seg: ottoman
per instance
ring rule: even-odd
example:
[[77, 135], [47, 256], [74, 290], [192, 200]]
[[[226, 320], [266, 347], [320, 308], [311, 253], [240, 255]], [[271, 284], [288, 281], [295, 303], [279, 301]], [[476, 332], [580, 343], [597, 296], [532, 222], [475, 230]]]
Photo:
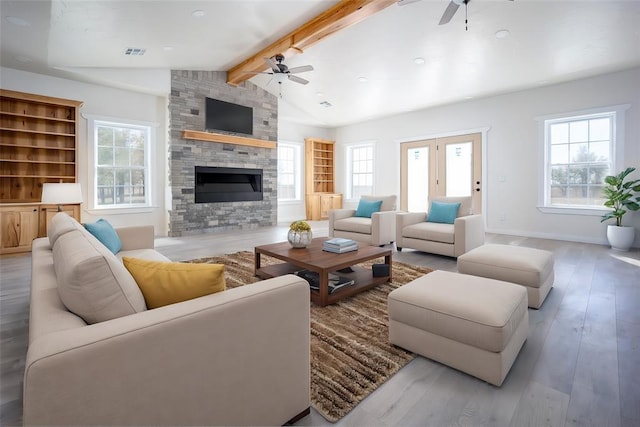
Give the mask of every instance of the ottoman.
[[507, 282], [443, 271], [434, 271], [391, 292], [388, 297], [389, 337], [391, 343], [469, 374], [497, 386], [502, 384], [528, 335], [527, 293], [524, 287]]
[[493, 244], [487, 244], [476, 248], [460, 256], [457, 261], [458, 272], [478, 276], [516, 283], [526, 287], [528, 295], [528, 306], [539, 310], [554, 283], [554, 264], [552, 252], [531, 248], [517, 246]]

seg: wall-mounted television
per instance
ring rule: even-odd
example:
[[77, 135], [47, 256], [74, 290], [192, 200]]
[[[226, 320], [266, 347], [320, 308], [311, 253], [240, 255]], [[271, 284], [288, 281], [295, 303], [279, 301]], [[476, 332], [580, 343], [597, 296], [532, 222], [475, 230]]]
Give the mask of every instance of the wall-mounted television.
[[205, 129], [213, 131], [219, 130], [250, 135], [253, 135], [253, 108], [206, 97], [205, 112]]

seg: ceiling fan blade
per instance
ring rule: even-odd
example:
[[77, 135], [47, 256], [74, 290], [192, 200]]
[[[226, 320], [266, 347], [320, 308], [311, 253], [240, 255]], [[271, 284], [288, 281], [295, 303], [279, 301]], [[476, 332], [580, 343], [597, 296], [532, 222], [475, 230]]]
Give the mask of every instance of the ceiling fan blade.
[[459, 1], [460, 4], [459, 3], [452, 0], [448, 5], [440, 20], [438, 25], [442, 25], [448, 23], [452, 19], [459, 7], [459, 5], [464, 3], [463, 1]]
[[397, 6], [402, 6], [410, 4], [421, 0], [398, 0], [397, 4], [399, 5]]
[[293, 75], [288, 75], [288, 79], [294, 82], [299, 83], [305, 85], [309, 83], [309, 81], [301, 78], [297, 76]]
[[304, 65], [306, 66], [302, 66], [291, 68], [289, 69], [289, 73], [293, 74], [298, 73], [304, 72], [311, 71], [313, 70], [313, 66], [309, 65]]
[[273, 72], [278, 73], [280, 72], [280, 67], [279, 69], [278, 65], [273, 59], [269, 58], [264, 58], [265, 62], [270, 66], [273, 71]]

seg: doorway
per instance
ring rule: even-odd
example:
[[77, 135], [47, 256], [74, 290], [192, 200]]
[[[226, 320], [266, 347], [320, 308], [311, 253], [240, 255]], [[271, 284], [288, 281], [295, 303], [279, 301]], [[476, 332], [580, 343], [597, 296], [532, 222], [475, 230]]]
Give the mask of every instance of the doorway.
[[457, 197], [465, 197], [472, 196], [474, 213], [481, 213], [481, 204], [482, 190], [481, 184], [482, 170], [482, 137], [481, 133], [470, 134], [401, 143], [401, 209], [410, 212], [422, 212], [427, 210], [430, 197], [438, 196]]

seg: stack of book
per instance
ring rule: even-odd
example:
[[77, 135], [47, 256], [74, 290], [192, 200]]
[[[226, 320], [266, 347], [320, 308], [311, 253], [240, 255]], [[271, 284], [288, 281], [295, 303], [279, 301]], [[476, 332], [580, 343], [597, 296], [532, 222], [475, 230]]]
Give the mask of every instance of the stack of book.
[[[354, 284], [354, 280], [346, 277], [340, 276], [336, 274], [330, 273], [328, 276], [328, 290], [330, 295], [339, 289]], [[315, 290], [319, 290], [319, 274], [315, 272], [308, 270], [302, 270], [295, 273], [295, 274], [309, 282], [310, 289]]]
[[358, 250], [358, 245], [356, 241], [350, 239], [340, 238], [333, 238], [323, 242], [323, 250], [326, 251], [336, 253], [343, 253]]

